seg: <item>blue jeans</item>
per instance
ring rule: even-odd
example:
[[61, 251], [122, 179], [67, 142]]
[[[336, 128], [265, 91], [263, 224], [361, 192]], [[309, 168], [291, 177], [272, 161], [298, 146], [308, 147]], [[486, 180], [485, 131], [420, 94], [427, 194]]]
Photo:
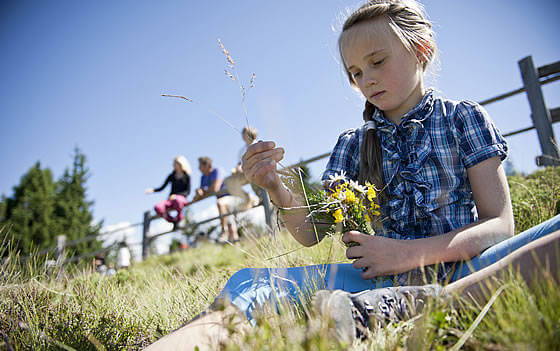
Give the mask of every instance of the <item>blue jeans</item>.
[[[361, 279], [361, 270], [353, 268], [351, 264], [325, 264], [300, 267], [282, 268], [245, 268], [235, 273], [228, 281], [218, 297], [220, 299], [228, 299], [246, 315], [250, 322], [254, 322], [252, 313], [256, 307], [283, 300], [297, 302], [303, 297], [319, 289], [338, 289], [350, 292], [354, 292], [377, 288], [392, 286], [394, 281], [389, 277], [376, 283], [370, 280]], [[537, 239], [560, 229], [560, 214], [526, 231], [492, 246], [471, 260], [458, 263], [450, 281], [457, 280], [494, 263], [523, 246]]]

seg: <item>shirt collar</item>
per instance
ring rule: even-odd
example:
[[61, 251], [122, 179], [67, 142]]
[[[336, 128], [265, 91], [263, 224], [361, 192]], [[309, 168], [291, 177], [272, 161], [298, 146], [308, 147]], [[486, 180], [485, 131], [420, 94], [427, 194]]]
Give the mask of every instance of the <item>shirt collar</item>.
[[[431, 115], [434, 103], [434, 89], [428, 88], [420, 102], [403, 116], [401, 120], [401, 125], [404, 127], [415, 124], [420, 124]], [[364, 124], [364, 127], [366, 131], [370, 129], [376, 129], [382, 131], [392, 131], [396, 126], [393, 122], [389, 121], [384, 115], [382, 111], [376, 108], [372, 116], [372, 119]]]

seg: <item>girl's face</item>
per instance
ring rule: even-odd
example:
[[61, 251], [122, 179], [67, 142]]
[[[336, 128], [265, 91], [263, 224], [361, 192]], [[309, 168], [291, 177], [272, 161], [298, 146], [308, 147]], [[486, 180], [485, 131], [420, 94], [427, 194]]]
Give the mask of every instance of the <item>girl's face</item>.
[[385, 18], [379, 18], [354, 25], [343, 33], [340, 41], [342, 56], [347, 70], [358, 88], [368, 101], [384, 112], [385, 116], [398, 124], [402, 116], [420, 102], [424, 93], [423, 88], [423, 74], [422, 67], [416, 56], [409, 52], [397, 37], [391, 30]]
[[182, 172], [182, 168], [180, 164], [176, 161], [174, 161], [173, 164], [173, 168], [175, 172]]

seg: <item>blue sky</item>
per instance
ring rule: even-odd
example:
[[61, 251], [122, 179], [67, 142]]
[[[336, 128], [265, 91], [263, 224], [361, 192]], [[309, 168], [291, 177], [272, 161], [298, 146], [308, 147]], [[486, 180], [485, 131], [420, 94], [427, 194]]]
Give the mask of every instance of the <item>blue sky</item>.
[[[337, 58], [336, 40], [342, 17], [347, 8], [354, 8], [361, 2], [340, 0], [234, 1], [33, 1], [3, 0], [0, 4], [0, 121], [0, 193], [10, 196], [21, 175], [37, 161], [51, 168], [58, 177], [70, 163], [73, 146], [79, 146], [87, 155], [92, 175], [89, 181], [89, 197], [95, 201], [94, 214], [97, 220], [104, 219], [106, 224], [140, 221], [143, 212], [168, 194], [144, 195], [144, 188], [159, 186], [171, 169], [172, 157], [183, 153], [196, 169], [196, 158], [205, 155], [213, 158], [216, 164], [227, 170], [233, 168], [242, 142], [237, 133], [207, 111], [215, 110], [239, 129], [245, 125], [238, 87], [224, 75], [225, 60], [216, 43], [219, 37], [236, 60], [239, 76], [247, 82], [252, 72], [257, 74], [256, 84], [247, 97], [250, 124], [258, 128], [263, 139], [274, 140], [287, 149], [285, 165], [329, 151], [342, 130], [361, 125], [361, 98], [348, 86]], [[541, 65], [560, 60], [560, 25], [557, 20], [560, 4], [556, 1], [469, 1], [425, 0], [424, 5], [435, 26], [440, 53], [440, 67], [430, 80], [446, 97], [479, 101], [522, 86], [517, 61], [532, 54], [536, 64]], [[486, 107], [503, 133], [531, 125], [526, 96], [520, 95]], [[535, 170], [534, 158], [540, 153], [536, 133], [529, 133], [509, 138], [512, 160], [517, 168], [526, 172]], [[560, 82], [543, 87], [549, 108], [560, 106]], [[198, 105], [161, 97], [161, 93], [186, 95], [196, 100]], [[318, 177], [325, 162], [317, 162], [312, 166], [313, 176]], [[206, 202], [193, 209], [201, 211], [213, 203]], [[200, 173], [195, 169], [193, 182], [198, 185]], [[560, 125], [553, 127], [558, 141]]]

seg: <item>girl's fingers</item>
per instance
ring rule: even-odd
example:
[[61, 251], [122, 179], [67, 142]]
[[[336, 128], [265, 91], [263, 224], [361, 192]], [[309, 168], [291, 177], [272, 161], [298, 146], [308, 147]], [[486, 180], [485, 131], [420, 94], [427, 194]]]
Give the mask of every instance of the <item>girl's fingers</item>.
[[349, 259], [355, 259], [363, 257], [363, 248], [360, 246], [353, 246], [355, 247], [351, 247], [346, 250], [346, 257]]
[[365, 234], [361, 233], [357, 231], [350, 231], [345, 233], [344, 233], [342, 237], [342, 241], [346, 244], [348, 244], [351, 242], [355, 242], [359, 244], [363, 242]]
[[353, 262], [352, 265], [354, 268], [358, 269], [363, 268], [368, 266], [363, 258], [360, 259], [358, 259]]
[[279, 162], [283, 159], [284, 153], [284, 148], [275, 148], [275, 143], [270, 141], [265, 142], [259, 142], [249, 145], [247, 150], [242, 159], [242, 170], [248, 181], [266, 189], [277, 184], [280, 181], [276, 172], [277, 164]]
[[362, 279], [369, 280], [367, 279], [372, 279], [376, 277], [376, 275], [373, 269], [369, 267], [368, 268], [364, 270], [364, 271], [361, 275]]
[[255, 170], [253, 174], [254, 177], [258, 177], [266, 175], [269, 172], [276, 169], [276, 162], [273, 160], [263, 160], [256, 164], [254, 168]]
[[255, 154], [270, 150], [275, 148], [275, 143], [271, 141], [265, 141], [267, 142], [260, 141], [259, 142], [249, 145], [245, 153], [242, 158], [242, 161], [245, 161], [252, 157]]
[[264, 160], [272, 159], [277, 162], [283, 159], [284, 152], [284, 148], [277, 148], [265, 151], [255, 154], [243, 161], [242, 166], [243, 170], [254, 168], [255, 165]]
[[255, 184], [263, 188], [267, 189], [272, 186], [273, 186], [279, 182], [278, 176], [276, 172], [276, 161], [269, 159], [258, 162], [254, 167], [253, 167], [245, 172], [245, 176], [250, 182]]
[[264, 159], [266, 160], [261, 160], [249, 167], [245, 167], [244, 169], [244, 173], [247, 178], [250, 179], [255, 176], [261, 175], [262, 174], [264, 169], [269, 170], [276, 167], [276, 161], [275, 161], [271, 159]]

